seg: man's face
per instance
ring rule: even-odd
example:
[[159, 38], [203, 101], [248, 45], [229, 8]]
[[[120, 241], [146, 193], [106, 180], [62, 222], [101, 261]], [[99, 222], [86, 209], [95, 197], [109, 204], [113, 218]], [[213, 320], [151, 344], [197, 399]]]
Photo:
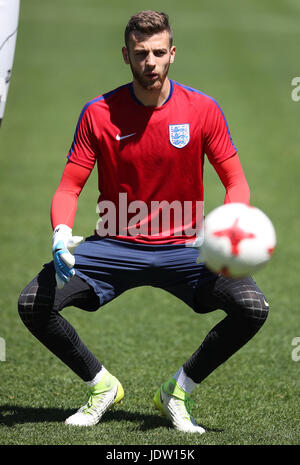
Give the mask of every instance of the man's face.
[[176, 50], [175, 46], [170, 47], [170, 40], [168, 31], [164, 31], [150, 36], [137, 32], [131, 34], [129, 41], [128, 48], [124, 47], [122, 50], [125, 63], [130, 64], [131, 70], [135, 80], [144, 90], [160, 90], [168, 74], [169, 66], [174, 60]]

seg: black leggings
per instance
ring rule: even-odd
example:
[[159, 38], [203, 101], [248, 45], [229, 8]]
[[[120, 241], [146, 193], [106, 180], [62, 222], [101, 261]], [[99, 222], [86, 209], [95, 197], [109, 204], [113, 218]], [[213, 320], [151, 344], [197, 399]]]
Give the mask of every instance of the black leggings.
[[[73, 306], [93, 312], [100, 306], [98, 297], [87, 283], [75, 275], [60, 291], [56, 286], [54, 266], [50, 263], [25, 287], [19, 298], [18, 307], [20, 316], [25, 325], [35, 337], [59, 358], [83, 380], [88, 381], [92, 380], [101, 369], [102, 365], [82, 342], [75, 330], [66, 319], [61, 316], [60, 312], [64, 307]], [[199, 347], [184, 365], [184, 369], [187, 375], [197, 383], [201, 381], [251, 339], [260, 328], [268, 316], [268, 305], [263, 294], [252, 279], [235, 280], [220, 277], [198, 288], [195, 294], [197, 313], [207, 313], [217, 309], [223, 309], [228, 315], [212, 329]]]
[[20, 295], [18, 306], [20, 316], [23, 322], [33, 335], [68, 366], [80, 377], [85, 381], [90, 381], [100, 370], [102, 365], [82, 342], [72, 325], [59, 313], [62, 309], [70, 306], [74, 306], [87, 311], [93, 311], [99, 309], [99, 299], [90, 286], [84, 281], [75, 275], [62, 289], [58, 289], [56, 284], [54, 267], [52, 263], [46, 265], [42, 270], [25, 288]]
[[196, 296], [198, 311], [200, 313], [207, 313], [217, 309], [221, 309], [225, 311], [227, 316], [216, 325], [208, 334], [200, 346], [184, 365], [184, 370], [195, 382], [199, 383], [250, 340], [254, 336], [264, 323], [268, 315], [269, 305], [264, 295], [252, 278], [239, 279], [235, 280], [220, 276], [215, 280], [210, 282], [197, 290]]

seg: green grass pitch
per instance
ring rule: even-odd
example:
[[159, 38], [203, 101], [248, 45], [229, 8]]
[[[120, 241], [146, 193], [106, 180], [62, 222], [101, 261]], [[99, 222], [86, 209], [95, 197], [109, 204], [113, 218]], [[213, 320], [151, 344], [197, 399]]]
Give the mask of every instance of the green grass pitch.
[[[7, 445], [93, 445], [299, 445], [300, 431], [299, 425], [300, 363], [292, 340], [300, 336], [299, 317], [299, 261], [300, 137], [299, 127], [300, 103], [291, 99], [293, 77], [299, 76], [300, 5], [297, 1], [261, 0], [229, 1], [205, 0], [172, 1], [140, 0], [101, 2], [94, 0], [53, 0], [49, 2], [27, 0], [22, 2], [15, 60], [4, 120], [0, 132], [1, 251], [0, 294], [1, 323], [0, 336], [6, 343], [5, 361], [0, 361], [0, 445]], [[75, 327], [88, 346], [121, 381], [126, 392], [123, 403], [107, 413], [100, 424], [90, 429], [73, 429], [64, 425], [63, 420], [83, 402], [86, 386], [31, 335], [21, 322], [17, 313], [18, 293], [50, 258], [50, 202], [60, 178], [80, 110], [87, 100], [131, 80], [129, 69], [122, 61], [123, 29], [129, 17], [139, 9], [166, 10], [172, 22], [178, 52], [169, 77], [216, 97], [225, 113], [251, 189], [251, 202], [269, 215], [276, 227], [278, 243], [272, 262], [254, 278], [270, 300], [270, 316], [261, 331], [241, 350], [206, 379], [192, 395], [197, 406], [193, 416], [208, 432], [201, 436], [179, 434], [152, 408], [152, 398], [158, 386], [177, 370], [198, 346], [211, 327], [224, 316], [221, 311], [201, 316], [194, 314], [188, 307], [163, 291], [146, 287], [128, 292], [99, 311], [91, 314], [72, 308], [65, 309], [64, 315]], [[96, 224], [97, 180], [93, 172], [80, 198], [73, 234], [90, 235]], [[206, 161], [205, 182], [206, 213], [223, 202], [224, 191], [210, 165]]]

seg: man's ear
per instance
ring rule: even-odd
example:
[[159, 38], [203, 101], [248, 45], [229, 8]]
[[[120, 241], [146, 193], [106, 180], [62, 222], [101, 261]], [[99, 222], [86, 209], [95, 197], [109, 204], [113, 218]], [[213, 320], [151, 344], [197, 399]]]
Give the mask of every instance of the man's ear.
[[125, 64], [129, 64], [129, 56], [127, 47], [124, 46], [122, 49], [122, 53]]
[[172, 45], [170, 53], [171, 55], [170, 59], [170, 63], [173, 63], [175, 58], [176, 48], [177, 47], [173, 46]]

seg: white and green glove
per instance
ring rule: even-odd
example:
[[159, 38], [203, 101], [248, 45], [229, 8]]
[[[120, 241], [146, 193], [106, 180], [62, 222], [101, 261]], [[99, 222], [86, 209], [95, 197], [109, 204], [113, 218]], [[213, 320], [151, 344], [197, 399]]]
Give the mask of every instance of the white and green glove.
[[75, 260], [74, 253], [77, 246], [84, 241], [84, 238], [80, 236], [72, 236], [72, 229], [64, 224], [59, 224], [55, 229], [53, 233], [52, 244], [52, 251], [54, 263], [56, 274], [56, 279], [57, 285], [59, 289], [63, 288], [64, 284], [68, 282], [75, 274], [74, 266], [75, 264]]
[[194, 241], [192, 242], [186, 243], [187, 248], [188, 247], [192, 247], [198, 250], [199, 252], [199, 254], [196, 260], [196, 263], [199, 264], [203, 262], [203, 258], [201, 252], [201, 246], [203, 245], [204, 239], [204, 229], [202, 228], [198, 233]]

